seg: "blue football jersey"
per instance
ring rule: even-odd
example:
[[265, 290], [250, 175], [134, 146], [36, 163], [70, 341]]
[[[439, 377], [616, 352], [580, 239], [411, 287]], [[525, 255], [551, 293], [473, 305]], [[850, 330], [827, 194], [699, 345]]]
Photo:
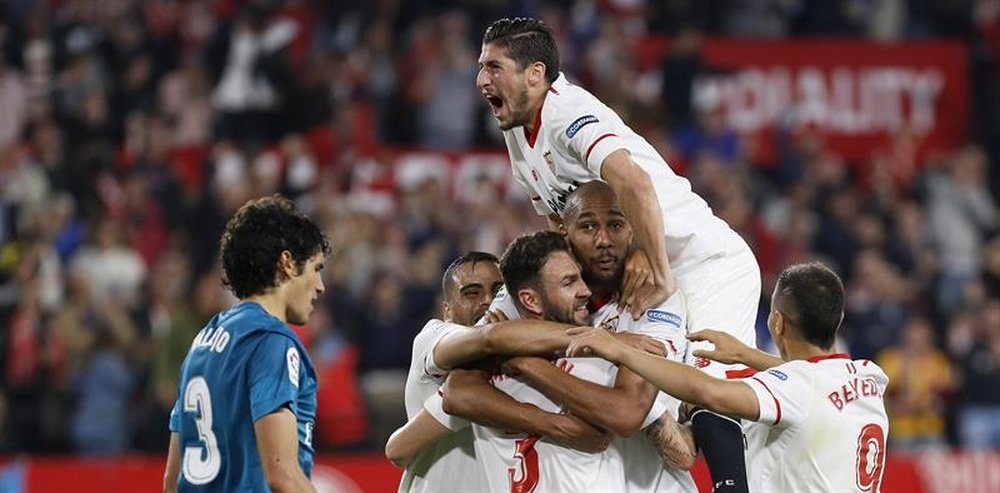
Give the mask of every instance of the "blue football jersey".
[[197, 335], [181, 368], [177, 400], [170, 416], [169, 429], [180, 434], [181, 470], [178, 479], [178, 491], [268, 492], [255, 439], [254, 424], [257, 420], [286, 406], [295, 414], [297, 421], [300, 464], [306, 475], [310, 477], [313, 461], [312, 433], [315, 419], [317, 380], [312, 363], [300, 340], [287, 325], [267, 312], [256, 302], [242, 302], [216, 315]]

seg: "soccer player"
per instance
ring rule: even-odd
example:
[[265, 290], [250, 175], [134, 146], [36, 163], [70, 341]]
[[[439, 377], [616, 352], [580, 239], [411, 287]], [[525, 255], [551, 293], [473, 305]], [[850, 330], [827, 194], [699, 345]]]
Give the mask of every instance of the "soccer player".
[[[625, 491], [623, 466], [608, 453], [583, 453], [535, 436], [510, 433], [502, 429], [474, 424], [476, 456], [485, 475], [487, 489], [493, 491]], [[579, 267], [561, 234], [550, 231], [520, 236], [508, 247], [501, 261], [501, 268], [507, 289], [520, 315], [526, 319], [546, 319], [566, 324], [585, 325], [589, 322], [588, 303], [591, 293], [583, 281]], [[560, 412], [559, 405], [519, 378], [496, 374], [491, 377], [494, 386], [520, 402], [533, 404], [546, 411]], [[445, 411], [466, 418], [480, 406], [464, 395], [463, 387], [488, 385], [479, 377], [463, 378], [464, 372], [452, 372], [444, 398]], [[605, 385], [609, 384], [610, 364], [595, 358], [560, 358], [555, 364], [563, 371], [583, 379]]]
[[317, 382], [314, 367], [302, 343], [287, 324], [306, 324], [317, 297], [325, 291], [320, 273], [330, 249], [326, 238], [316, 224], [297, 210], [290, 200], [274, 195], [245, 203], [227, 223], [220, 243], [225, 283], [240, 302], [212, 318], [195, 338], [180, 371], [178, 398], [170, 417], [169, 428], [171, 432], [164, 484], [164, 491], [246, 491], [315, 492], [309, 479], [313, 462], [312, 431], [314, 427]]
[[[408, 418], [413, 422], [394, 434], [387, 445], [387, 456], [400, 463], [407, 463], [399, 488], [400, 492], [435, 491], [478, 491], [484, 488], [480, 467], [475, 458], [472, 429], [465, 425], [452, 434], [448, 428], [455, 419], [443, 416], [443, 410], [430, 414], [422, 412], [426, 401], [435, 396], [449, 371], [457, 362], [455, 353], [464, 352], [466, 361], [480, 355], [475, 345], [491, 328], [468, 328], [484, 315], [498, 289], [502, 286], [498, 260], [494, 255], [481, 252], [471, 252], [456, 259], [445, 271], [442, 281], [444, 320], [430, 320], [414, 340], [412, 358], [405, 391]], [[583, 448], [606, 447], [606, 439], [601, 431], [572, 416], [547, 412], [531, 405], [516, 402], [495, 389], [488, 389], [477, 396], [480, 404], [491, 409], [495, 419], [509, 429], [516, 429], [526, 433], [549, 436], [558, 441], [573, 443], [600, 442]], [[422, 425], [427, 424], [429, 433], [439, 432], [442, 437], [424, 448], [423, 444], [407, 448], [405, 431]], [[564, 338], [562, 326], [554, 326], [548, 329]], [[449, 343], [439, 344], [445, 339], [455, 339], [452, 350], [448, 349]], [[440, 416], [442, 423], [435, 422]]]
[[[628, 368], [611, 367], [611, 388], [576, 378], [540, 358], [520, 357], [509, 360], [506, 364], [533, 386], [571, 413], [591, 423], [612, 431], [618, 436], [611, 445], [624, 465], [627, 491], [697, 491], [688, 469], [693, 466], [696, 456], [689, 429], [679, 427], [676, 420], [679, 401], [666, 394], [658, 392], [654, 386]], [[653, 337], [664, 345], [667, 357], [675, 361], [683, 361], [687, 347], [683, 294], [677, 292], [666, 302], [651, 309], [638, 322], [622, 312], [617, 303], [627, 249], [632, 239], [632, 230], [619, 205], [613, 190], [606, 183], [594, 181], [583, 184], [569, 196], [561, 218], [567, 239], [577, 261], [581, 264], [583, 277], [592, 293], [590, 300], [591, 325], [604, 328], [613, 333], [632, 331]], [[664, 461], [672, 467], [664, 468]]]
[[[723, 221], [714, 215], [703, 199], [691, 191], [689, 181], [676, 175], [648, 142], [624, 124], [617, 114], [581, 87], [571, 84], [559, 71], [559, 56], [549, 27], [534, 19], [517, 18], [496, 20], [484, 33], [477, 83], [503, 132], [515, 180], [527, 191], [538, 213], [547, 216], [554, 227], [570, 193], [584, 182], [605, 180], [617, 194], [623, 210], [633, 227], [638, 245], [647, 257], [652, 273], [651, 287], [637, 290], [634, 277], [624, 283], [622, 303], [637, 320], [646, 309], [666, 301], [673, 290], [673, 280], [686, 299], [689, 328], [725, 327], [747, 345], [755, 346], [754, 326], [760, 295], [760, 270], [748, 245]], [[742, 430], [737, 422], [710, 412], [696, 412], [692, 419], [694, 435], [707, 460], [717, 491], [747, 491]], [[693, 362], [712, 375], [723, 377], [732, 367], [701, 358]], [[693, 347], [708, 345], [698, 341]]]
[[[879, 491], [885, 459], [885, 443], [888, 425], [883, 396], [889, 379], [878, 366], [867, 360], [851, 360], [849, 355], [834, 353], [835, 335], [844, 315], [844, 292], [840, 277], [819, 263], [792, 265], [780, 274], [773, 294], [768, 326], [784, 362], [752, 377], [729, 381], [713, 378], [689, 367], [659, 358], [653, 358], [622, 345], [604, 331], [593, 329], [569, 329], [576, 339], [566, 350], [571, 355], [595, 354], [632, 369], [660, 388], [680, 399], [722, 413], [754, 421], [748, 435], [766, 435], [762, 452], [754, 454], [750, 465], [755, 491]], [[769, 366], [766, 361], [753, 357], [757, 366]]]

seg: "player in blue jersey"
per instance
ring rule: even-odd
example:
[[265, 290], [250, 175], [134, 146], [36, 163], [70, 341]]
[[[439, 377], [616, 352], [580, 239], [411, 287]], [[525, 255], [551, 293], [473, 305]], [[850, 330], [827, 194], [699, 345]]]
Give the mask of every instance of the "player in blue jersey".
[[164, 484], [164, 491], [261, 492], [315, 492], [309, 478], [313, 462], [312, 434], [316, 410], [316, 373], [304, 346], [287, 324], [305, 324], [313, 309], [313, 302], [325, 290], [320, 273], [330, 245], [318, 226], [295, 208], [293, 202], [277, 195], [249, 201], [228, 221], [220, 243], [225, 285], [240, 299], [237, 304], [213, 317], [195, 338], [180, 371], [178, 398], [171, 415], [169, 426], [171, 434]]

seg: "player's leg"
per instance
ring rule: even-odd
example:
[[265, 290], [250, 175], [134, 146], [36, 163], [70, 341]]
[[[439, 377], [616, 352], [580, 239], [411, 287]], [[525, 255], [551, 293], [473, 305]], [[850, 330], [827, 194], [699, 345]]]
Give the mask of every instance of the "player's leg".
[[[760, 296], [760, 271], [753, 254], [741, 239], [736, 238], [725, 256], [716, 258], [679, 276], [679, 284], [688, 299], [688, 330], [714, 329], [728, 332], [746, 344], [756, 347], [755, 322]], [[714, 485], [714, 492], [749, 492], [746, 468], [746, 449], [741, 425], [738, 420], [702, 410], [692, 414], [692, 426], [696, 442], [706, 459]], [[687, 362], [718, 378], [736, 376], [743, 365], [728, 365], [689, 356], [695, 349], [712, 347], [707, 341], [689, 344]]]

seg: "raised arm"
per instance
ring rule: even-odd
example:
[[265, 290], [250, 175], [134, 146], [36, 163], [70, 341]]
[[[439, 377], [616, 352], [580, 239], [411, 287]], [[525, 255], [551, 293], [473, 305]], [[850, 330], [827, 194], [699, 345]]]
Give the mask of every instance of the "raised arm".
[[441, 370], [451, 370], [467, 362], [493, 355], [551, 355], [563, 351], [570, 340], [565, 332], [569, 325], [530, 319], [497, 322], [479, 327], [470, 327], [453, 331], [437, 342], [433, 349], [434, 362]]
[[567, 354], [575, 356], [598, 355], [621, 366], [626, 366], [665, 392], [683, 401], [707, 408], [720, 414], [754, 420], [758, 419], [760, 411], [757, 396], [747, 384], [737, 381], [728, 381], [714, 378], [699, 370], [685, 365], [650, 355], [622, 344], [604, 330], [576, 328], [568, 331], [575, 338], [567, 350]]
[[633, 162], [628, 152], [622, 148], [606, 156], [601, 166], [601, 176], [614, 190], [620, 202], [623, 211], [633, 227], [636, 240], [646, 255], [652, 270], [654, 284], [651, 290], [641, 291], [632, 298], [623, 299], [624, 303], [629, 306], [634, 319], [638, 319], [645, 310], [666, 300], [675, 291], [676, 286], [667, 257], [663, 215], [650, 177], [643, 169]]
[[544, 411], [533, 405], [519, 402], [489, 384], [489, 374], [478, 370], [455, 370], [449, 374], [444, 401], [444, 409], [447, 413], [461, 417], [485, 426], [516, 432], [545, 437], [571, 448], [586, 452], [599, 452], [607, 448], [611, 436], [605, 432], [572, 415], [551, 413]]
[[708, 329], [704, 329], [690, 334], [686, 337], [693, 342], [705, 341], [713, 344], [714, 349], [696, 349], [691, 353], [696, 357], [702, 357], [727, 364], [743, 364], [751, 368], [762, 371], [783, 364], [784, 360], [763, 351], [746, 345], [729, 333]]
[[609, 430], [622, 437], [630, 436], [639, 430], [651, 407], [657, 392], [654, 386], [626, 367], [619, 369], [614, 388], [580, 379], [561, 370], [547, 360], [534, 357], [519, 357], [508, 360], [507, 364], [529, 381], [532, 386], [575, 415], [588, 422]]

